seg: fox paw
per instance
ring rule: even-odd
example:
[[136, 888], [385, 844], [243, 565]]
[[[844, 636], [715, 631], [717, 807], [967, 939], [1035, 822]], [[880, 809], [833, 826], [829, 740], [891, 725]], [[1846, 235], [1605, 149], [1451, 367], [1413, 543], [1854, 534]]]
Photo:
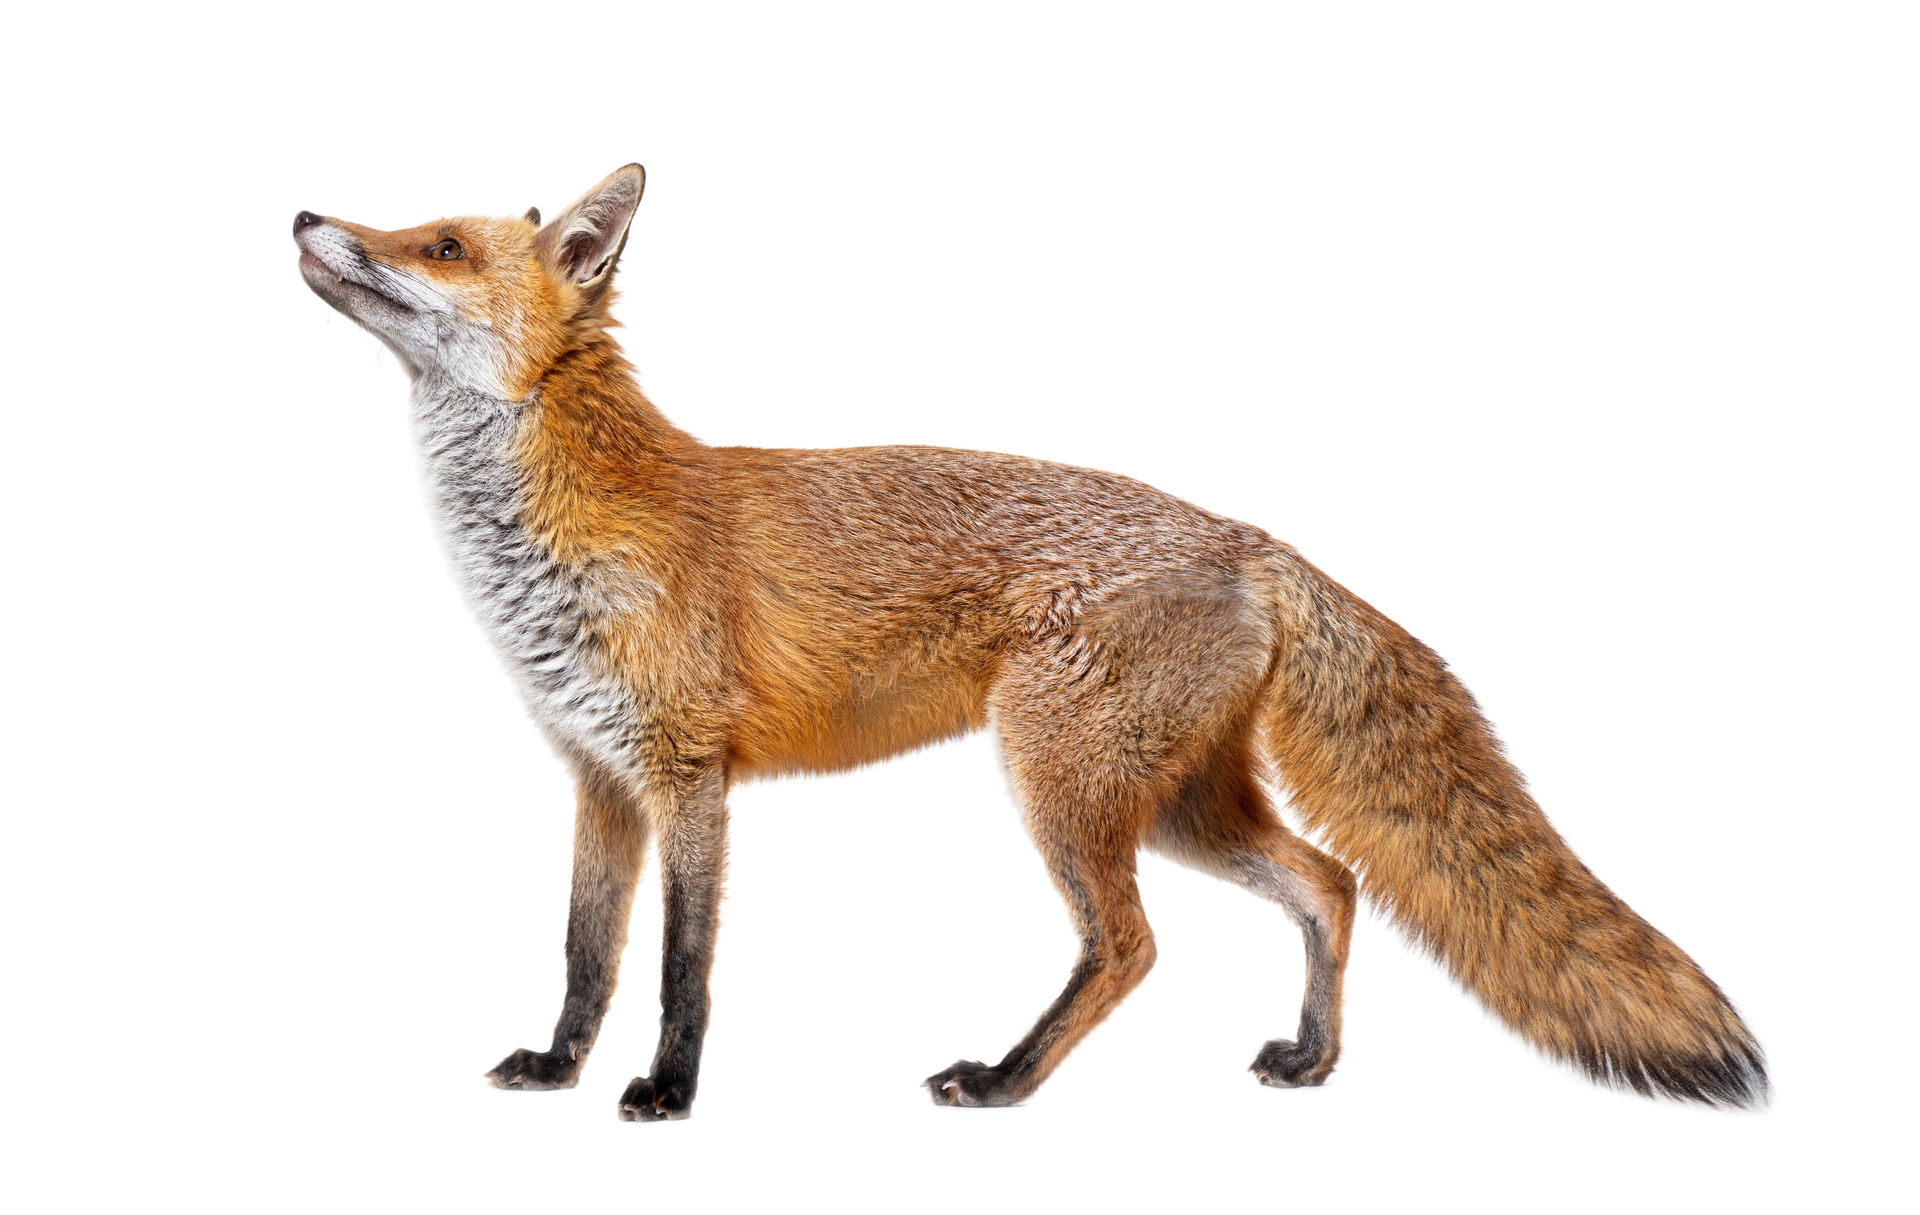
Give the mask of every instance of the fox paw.
[[1250, 1068], [1262, 1085], [1281, 1088], [1316, 1086], [1322, 1084], [1332, 1069], [1330, 1061], [1323, 1063], [1324, 1050], [1316, 1046], [1300, 1044], [1285, 1039], [1266, 1042]]
[[496, 1088], [526, 1090], [570, 1089], [577, 1084], [581, 1062], [571, 1048], [559, 1052], [535, 1052], [524, 1049], [518, 1049], [484, 1075]]
[[1022, 1098], [1012, 1091], [1008, 1075], [999, 1069], [980, 1062], [963, 1060], [925, 1080], [923, 1084], [930, 1092], [933, 1102], [938, 1105], [978, 1107], [1013, 1105]]
[[671, 1083], [662, 1085], [647, 1077], [636, 1077], [628, 1086], [620, 1100], [618, 1114], [619, 1120], [644, 1122], [685, 1119], [690, 1116], [692, 1100], [691, 1086]]

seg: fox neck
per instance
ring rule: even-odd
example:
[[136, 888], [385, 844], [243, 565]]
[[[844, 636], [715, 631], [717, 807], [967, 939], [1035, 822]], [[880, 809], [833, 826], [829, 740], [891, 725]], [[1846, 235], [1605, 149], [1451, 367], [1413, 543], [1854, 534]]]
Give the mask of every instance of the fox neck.
[[476, 529], [497, 530], [493, 525], [519, 527], [518, 476], [512, 456], [514, 440], [523, 423], [532, 400], [514, 401], [422, 376], [415, 381], [413, 397], [414, 426], [432, 506], [438, 518], [443, 538], [459, 561], [458, 542]]
[[522, 399], [512, 400], [426, 375], [416, 380], [413, 394], [415, 424], [435, 505], [445, 527], [472, 527], [475, 509], [495, 518], [511, 517], [519, 528], [564, 564], [585, 566], [615, 550], [632, 552], [673, 523], [664, 513], [675, 499], [672, 482], [707, 449], [668, 422], [639, 389], [617, 345], [602, 333], [557, 358]]
[[[548, 632], [551, 621], [528, 622], [524, 609], [532, 588], [553, 586], [566, 575], [552, 553], [524, 526], [520, 471], [514, 458], [515, 441], [534, 402], [514, 401], [421, 378], [415, 382], [413, 414], [431, 509], [450, 565], [470, 606], [516, 675], [522, 675], [528, 659], [543, 648], [538, 634]], [[570, 604], [559, 614], [577, 616]]]
[[633, 692], [602, 661], [597, 635], [612, 617], [633, 611], [634, 596], [658, 593], [653, 560], [675, 529], [670, 481], [676, 462], [698, 461], [699, 443], [669, 425], [639, 391], [616, 347], [561, 359], [524, 399], [512, 400], [422, 377], [414, 386], [414, 420], [432, 505], [447, 554], [471, 608], [487, 630], [534, 716], [562, 751], [617, 768], [624, 756], [618, 741], [634, 713]]

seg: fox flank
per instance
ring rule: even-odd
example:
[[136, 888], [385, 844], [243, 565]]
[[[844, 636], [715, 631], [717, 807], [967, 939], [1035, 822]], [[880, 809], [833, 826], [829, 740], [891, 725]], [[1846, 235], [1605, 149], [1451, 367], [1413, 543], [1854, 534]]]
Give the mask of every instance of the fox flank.
[[[645, 184], [641, 166], [625, 165], [553, 218], [449, 219], [389, 233], [301, 211], [293, 226], [307, 285], [395, 352], [412, 379], [412, 414], [439, 529], [464, 592], [544, 734], [575, 775], [577, 799], [565, 1001], [549, 1048], [514, 1051], [487, 1075], [506, 1090], [576, 1085], [614, 991], [636, 880], [649, 845], [658, 854], [665, 900], [661, 1034], [651, 1068], [620, 1096], [623, 1121], [686, 1118], [696, 1093], [726, 847], [728, 785], [758, 776], [845, 769], [992, 725], [1027, 823], [1078, 932], [1082, 951], [1061, 995], [998, 1063], [959, 1061], [924, 1082], [936, 1104], [990, 1107], [1021, 1102], [1149, 972], [1156, 948], [1135, 887], [1135, 853], [1146, 847], [1280, 904], [1305, 934], [1308, 977], [1296, 1035], [1261, 1046], [1250, 1070], [1274, 1088], [1322, 1084], [1340, 1056], [1341, 985], [1359, 895], [1364, 893], [1516, 1032], [1603, 1083], [1714, 1104], [1755, 1105], [1768, 1091], [1760, 1048], [1713, 981], [1589, 872], [1549, 825], [1467, 691], [1435, 653], [1269, 535], [1112, 474], [998, 454], [916, 447], [797, 451], [707, 447], [673, 426], [642, 393], [609, 329], [613, 277]], [[1288, 831], [1264, 791], [1271, 776], [1333, 856]]]

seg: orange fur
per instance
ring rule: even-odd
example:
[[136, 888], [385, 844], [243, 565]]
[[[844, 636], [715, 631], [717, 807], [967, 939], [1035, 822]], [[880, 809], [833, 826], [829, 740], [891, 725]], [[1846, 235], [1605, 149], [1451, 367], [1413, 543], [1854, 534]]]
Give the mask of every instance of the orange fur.
[[[367, 279], [473, 330], [446, 369], [379, 297], [360, 320], [405, 333], [430, 409], [474, 408], [508, 429], [513, 518], [473, 517], [573, 598], [564, 633], [528, 661], [565, 663], [618, 728], [591, 738], [548, 724], [582, 785], [568, 1005], [550, 1052], [517, 1052], [491, 1074], [505, 1087], [571, 1084], [609, 997], [642, 840], [658, 840], [669, 904], [661, 1056], [623, 1098], [623, 1118], [683, 1117], [692, 1098], [724, 848], [726, 783], [751, 776], [854, 767], [993, 723], [1031, 832], [1082, 936], [1082, 958], [1062, 996], [1000, 1064], [958, 1063], [927, 1082], [939, 1102], [1000, 1105], [1023, 1098], [1148, 973], [1156, 951], [1133, 878], [1136, 850], [1149, 846], [1282, 903], [1307, 935], [1309, 972], [1299, 1040], [1267, 1043], [1253, 1068], [1270, 1085], [1320, 1084], [1338, 1059], [1340, 989], [1360, 886], [1346, 867], [1288, 832], [1261, 787], [1270, 756], [1304, 823], [1364, 874], [1364, 889], [1519, 1033], [1601, 1079], [1708, 1101], [1749, 1101], [1765, 1090], [1758, 1049], [1724, 997], [1685, 955], [1622, 904], [1579, 863], [1540, 813], [1466, 691], [1424, 646], [1259, 529], [1222, 518], [1121, 476], [998, 454], [909, 447], [808, 451], [708, 447], [672, 426], [640, 391], [608, 330], [611, 274], [643, 180], [630, 165], [551, 222], [453, 220], [388, 234], [302, 214], [295, 233], [336, 223], [315, 288], [353, 314], [352, 246], [406, 280]], [[462, 243], [461, 261], [433, 261], [422, 251], [446, 238]], [[454, 468], [490, 469], [483, 444]]]

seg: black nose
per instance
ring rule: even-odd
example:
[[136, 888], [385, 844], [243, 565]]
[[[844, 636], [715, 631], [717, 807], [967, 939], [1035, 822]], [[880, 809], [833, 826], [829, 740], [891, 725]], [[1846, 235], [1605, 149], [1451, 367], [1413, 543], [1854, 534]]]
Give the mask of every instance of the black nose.
[[305, 229], [323, 222], [323, 217], [312, 212], [303, 210], [296, 215], [293, 225], [293, 231], [296, 236]]

